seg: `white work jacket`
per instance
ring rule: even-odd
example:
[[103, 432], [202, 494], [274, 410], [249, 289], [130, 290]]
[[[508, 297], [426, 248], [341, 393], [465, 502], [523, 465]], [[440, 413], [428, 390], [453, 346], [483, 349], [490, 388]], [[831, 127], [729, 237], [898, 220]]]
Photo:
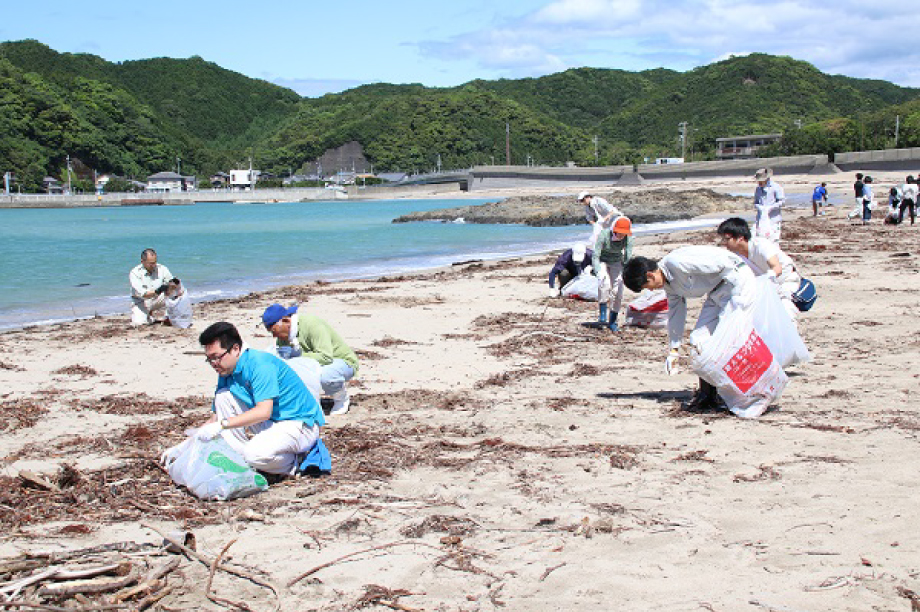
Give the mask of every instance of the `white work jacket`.
[[747, 267], [741, 257], [722, 248], [702, 245], [678, 248], [660, 260], [657, 265], [662, 272], [666, 281], [663, 288], [668, 298], [668, 332], [671, 349], [680, 346], [686, 324], [687, 310], [686, 298], [699, 298], [705, 296], [724, 283], [732, 297], [740, 294], [742, 278], [737, 271]]
[[755, 226], [758, 227], [769, 225], [773, 225], [781, 222], [781, 208], [785, 202], [785, 196], [783, 188], [769, 179], [764, 187], [758, 185], [754, 196], [754, 205], [756, 212]]

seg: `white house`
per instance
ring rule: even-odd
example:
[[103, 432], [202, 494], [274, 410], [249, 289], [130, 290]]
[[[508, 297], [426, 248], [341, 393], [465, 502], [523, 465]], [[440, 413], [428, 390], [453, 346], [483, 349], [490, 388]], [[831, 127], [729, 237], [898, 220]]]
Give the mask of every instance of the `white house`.
[[148, 176], [146, 188], [147, 192], [178, 192], [194, 190], [195, 182], [195, 177], [188, 177], [172, 172], [161, 172]]
[[231, 189], [244, 190], [250, 190], [255, 188], [255, 185], [258, 179], [259, 171], [246, 169], [244, 170], [231, 170], [229, 183]]

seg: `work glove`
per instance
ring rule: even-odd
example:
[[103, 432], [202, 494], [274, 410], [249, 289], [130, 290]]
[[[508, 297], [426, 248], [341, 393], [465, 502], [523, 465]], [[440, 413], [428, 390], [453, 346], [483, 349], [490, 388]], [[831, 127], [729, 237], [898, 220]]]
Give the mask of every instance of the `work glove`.
[[775, 272], [771, 268], [766, 274], [767, 278], [772, 282], [775, 284], [778, 284], [778, 278]]
[[166, 467], [173, 463], [184, 450], [190, 440], [187, 437], [184, 441], [165, 450], [161, 455], [160, 460], [160, 464]]
[[561, 293], [559, 288], [555, 287], [550, 287], [547, 294], [549, 298], [554, 298], [559, 297]]
[[670, 376], [675, 375], [678, 371], [677, 365], [679, 357], [678, 349], [671, 349], [666, 359], [665, 364], [665, 372]]
[[592, 274], [593, 272], [593, 267], [592, 265], [588, 265], [583, 268], [582, 274]]
[[208, 441], [213, 439], [220, 435], [222, 427], [219, 421], [212, 421], [214, 422], [207, 423], [199, 428], [195, 434], [197, 438], [202, 441]]

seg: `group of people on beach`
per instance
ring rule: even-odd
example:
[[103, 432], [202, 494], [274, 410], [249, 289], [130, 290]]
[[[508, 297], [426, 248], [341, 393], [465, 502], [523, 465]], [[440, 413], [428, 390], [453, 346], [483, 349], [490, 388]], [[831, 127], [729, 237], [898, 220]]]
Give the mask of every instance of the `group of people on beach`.
[[[347, 384], [358, 372], [358, 356], [328, 323], [312, 313], [300, 312], [297, 305], [286, 307], [274, 303], [264, 310], [260, 321], [275, 340], [266, 350], [257, 350], [246, 344], [235, 326], [227, 322], [215, 322], [198, 335], [206, 361], [218, 374], [211, 416], [194, 434], [203, 442], [221, 436], [252, 468], [271, 475], [290, 475], [306, 469], [312, 460], [310, 453], [320, 445], [320, 427], [326, 423], [322, 402], [329, 397], [329, 415], [347, 414], [350, 404]], [[192, 312], [187, 291], [163, 264], [159, 263], [154, 249], [143, 249], [141, 263], [130, 271], [133, 325], [163, 323], [182, 328], [191, 326]], [[164, 460], [173, 454], [170, 448], [163, 454]]]
[[[686, 321], [688, 298], [705, 298], [699, 318], [688, 340], [697, 351], [713, 333], [730, 304], [749, 299], [748, 285], [755, 276], [765, 275], [771, 280], [788, 316], [795, 323], [799, 309], [794, 297], [802, 285], [802, 278], [794, 262], [779, 246], [782, 229], [782, 208], [786, 199], [782, 187], [773, 180], [770, 169], [759, 169], [754, 176], [757, 186], [754, 197], [755, 219], [753, 231], [744, 219], [735, 216], [722, 222], [716, 229], [722, 246], [691, 246], [679, 248], [657, 261], [644, 256], [632, 256], [632, 222], [605, 199], [586, 192], [578, 193], [577, 200], [585, 206], [586, 219], [593, 226], [589, 242], [593, 250], [579, 243], [561, 254], [550, 273], [549, 282], [551, 298], [560, 294], [555, 282], [593, 273], [597, 277], [599, 310], [597, 324], [615, 332], [625, 286], [637, 293], [646, 290], [663, 290], [667, 298], [669, 349], [664, 362], [664, 370], [670, 375], [677, 372]], [[719, 408], [721, 403], [715, 387], [701, 377], [698, 390], [686, 407], [692, 411]]]

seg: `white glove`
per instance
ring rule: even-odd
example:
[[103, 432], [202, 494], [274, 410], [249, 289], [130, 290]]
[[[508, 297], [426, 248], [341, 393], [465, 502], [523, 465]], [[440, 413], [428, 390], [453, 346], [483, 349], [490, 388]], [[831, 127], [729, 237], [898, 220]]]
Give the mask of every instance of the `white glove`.
[[209, 441], [220, 435], [222, 428], [220, 422], [216, 421], [207, 423], [199, 428], [195, 434], [197, 438], [202, 441]]
[[778, 278], [774, 270], [770, 269], [766, 274], [767, 278], [773, 282], [774, 283], [778, 283]]
[[160, 460], [160, 464], [166, 467], [173, 463], [184, 450], [188, 444], [190, 439], [186, 438], [184, 441], [165, 450], [161, 455]]
[[557, 287], [550, 287], [547, 292], [548, 297], [552, 298], [559, 297], [561, 293], [559, 288]]
[[675, 375], [678, 371], [677, 365], [679, 357], [678, 349], [671, 349], [666, 359], [665, 364], [665, 372], [670, 376]]
[[592, 265], [588, 265], [583, 268], [582, 274], [592, 274], [593, 272], [593, 267]]

